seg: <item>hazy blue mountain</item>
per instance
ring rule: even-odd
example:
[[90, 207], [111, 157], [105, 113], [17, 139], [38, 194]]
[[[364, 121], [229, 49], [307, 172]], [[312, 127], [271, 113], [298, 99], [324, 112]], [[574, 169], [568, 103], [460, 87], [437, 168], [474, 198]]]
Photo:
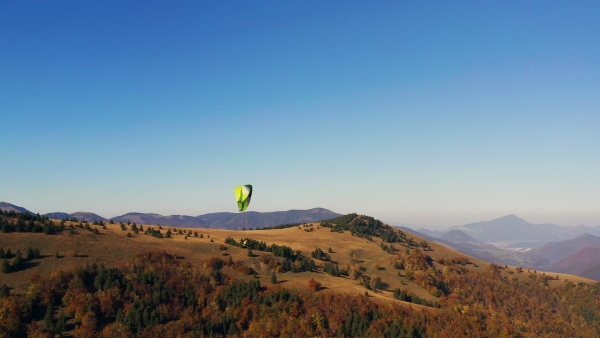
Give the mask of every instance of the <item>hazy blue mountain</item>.
[[307, 210], [294, 210], [274, 212], [256, 212], [232, 213], [226, 212], [205, 214], [196, 217], [208, 222], [208, 228], [229, 229], [257, 228], [293, 223], [309, 223], [342, 216], [342, 215], [323, 208], [314, 208]]
[[513, 215], [509, 215], [497, 219], [452, 227], [451, 230], [457, 229], [462, 231], [475, 239], [484, 243], [488, 242], [515, 241], [533, 241], [542, 242], [555, 241], [567, 239], [580, 235], [579, 231], [585, 228], [574, 229], [574, 227], [563, 227], [553, 224], [532, 224], [523, 219]]
[[476, 240], [461, 230], [455, 229], [446, 233], [439, 238], [445, 240], [455, 243], [466, 243], [464, 242], [480, 243], [480, 242]]
[[173, 227], [181, 227], [196, 228], [207, 227], [208, 223], [196, 217], [181, 215], [171, 215], [167, 216], [151, 213], [142, 213], [132, 212], [113, 218], [113, 222], [133, 223], [140, 224], [157, 225]]
[[75, 218], [80, 221], [94, 222], [95, 221], [107, 221], [107, 219], [94, 213], [88, 212], [78, 212], [70, 213], [60, 212], [54, 212], [45, 214], [44, 215], [52, 219], [59, 219], [59, 220]]
[[417, 231], [420, 233], [425, 234], [431, 236], [435, 238], [439, 238], [442, 236], [447, 233], [447, 231], [437, 230], [432, 230], [424, 228], [419, 228]]
[[321, 208], [316, 208], [307, 210], [294, 210], [274, 212], [256, 212], [252, 211], [240, 213], [221, 212], [217, 213], [212, 213], [196, 216], [174, 215], [166, 216], [150, 213], [128, 213], [124, 215], [112, 218], [114, 222], [133, 223], [139, 224], [158, 225], [172, 227], [207, 228], [238, 230], [245, 228], [257, 228], [268, 226], [273, 226], [290, 223], [308, 223], [341, 216], [341, 214], [335, 213], [329, 210]]
[[45, 216], [49, 217], [51, 219], [56, 219], [61, 220], [69, 218], [70, 220], [72, 217], [74, 217], [69, 214], [64, 212], [54, 212], [50, 213], [46, 213]]
[[[600, 248], [600, 237], [591, 235], [586, 233], [576, 238], [546, 244], [540, 247], [531, 250], [526, 253], [532, 256], [537, 256], [546, 258], [552, 262], [557, 262], [570, 256], [587, 247]], [[598, 263], [600, 263], [599, 259]]]
[[4, 202], [0, 202], [0, 210], [5, 211], [12, 211], [24, 213], [34, 214], [34, 213], [22, 207], [17, 206], [10, 203]]
[[94, 222], [95, 221], [108, 221], [107, 219], [94, 213], [88, 212], [75, 212], [70, 214], [71, 216], [76, 218], [80, 221]]

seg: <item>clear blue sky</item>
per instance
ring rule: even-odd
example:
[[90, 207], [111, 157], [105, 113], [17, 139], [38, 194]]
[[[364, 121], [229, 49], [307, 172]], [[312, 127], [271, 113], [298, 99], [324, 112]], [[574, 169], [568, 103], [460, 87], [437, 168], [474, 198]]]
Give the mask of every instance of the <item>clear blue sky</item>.
[[236, 210], [232, 187], [248, 183], [256, 186], [250, 210], [269, 211], [323, 207], [341, 213], [358, 212], [390, 222], [438, 225], [455, 225], [514, 214], [536, 223], [600, 225], [600, 2], [592, 1], [174, 1], [2, 1], [0, 9], [0, 199], [40, 213], [90, 211], [110, 218], [130, 211], [193, 215]]

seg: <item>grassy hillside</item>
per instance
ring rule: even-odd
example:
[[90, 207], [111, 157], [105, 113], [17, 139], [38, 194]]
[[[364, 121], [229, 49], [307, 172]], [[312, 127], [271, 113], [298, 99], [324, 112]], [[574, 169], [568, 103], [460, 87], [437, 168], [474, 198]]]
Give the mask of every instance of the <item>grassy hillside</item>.
[[[390, 227], [369, 217], [349, 215], [327, 221], [269, 230], [234, 231], [211, 229], [183, 229], [131, 224], [77, 223], [40, 220], [39, 232], [17, 232], [7, 228], [0, 232], [0, 246], [5, 254], [9, 248], [13, 255], [19, 250], [24, 256], [30, 249], [39, 250], [40, 258], [24, 259], [14, 271], [0, 274], [0, 286], [6, 284], [13, 295], [31, 296], [32, 280], [43, 284], [46, 276], [57, 276], [56, 270], [71, 271], [79, 267], [97, 272], [98, 267], [125, 269], [137, 252], [166, 252], [177, 258], [174, 262], [212, 271], [217, 258], [227, 262], [220, 271], [231, 280], [251, 281], [256, 279], [270, 291], [274, 286], [303, 294], [308, 292], [311, 279], [320, 283], [319, 295], [362, 297], [379, 306], [400, 306], [413, 311], [425, 310], [438, 320], [453, 313], [468, 325], [479, 315], [488, 318], [476, 326], [480, 332], [492, 332], [491, 325], [511, 322], [513, 302], [525, 313], [531, 311], [548, 311], [557, 325], [572, 321], [579, 311], [576, 305], [557, 316], [552, 309], [558, 306], [566, 307], [566, 301], [572, 294], [596, 290], [594, 281], [579, 277], [489, 264], [440, 245]], [[600, 326], [600, 313], [592, 311], [586, 318], [587, 322], [578, 322], [585, 332], [594, 336]], [[523, 314], [523, 323], [509, 328], [507, 332], [542, 332], [535, 321]], [[71, 333], [84, 322], [73, 313]], [[21, 230], [35, 229], [31, 222], [21, 220]], [[17, 219], [4, 216], [2, 222], [17, 226]], [[10, 266], [15, 263], [15, 256], [5, 259]], [[239, 333], [251, 327], [237, 324]], [[45, 234], [51, 225], [57, 229], [53, 234]], [[314, 268], [306, 268], [303, 264], [312, 260]], [[131, 327], [133, 333], [144, 328]], [[214, 283], [225, 285], [230, 282], [223, 281]], [[571, 332], [567, 324], [563, 332]], [[108, 324], [98, 323], [99, 329]], [[114, 319], [106, 317], [107, 323]]]

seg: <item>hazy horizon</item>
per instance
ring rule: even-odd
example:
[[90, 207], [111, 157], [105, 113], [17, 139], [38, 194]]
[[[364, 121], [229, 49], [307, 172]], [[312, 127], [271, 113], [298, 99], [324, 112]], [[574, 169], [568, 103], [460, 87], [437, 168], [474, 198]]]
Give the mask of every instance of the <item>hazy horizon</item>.
[[181, 1], [176, 3], [103, 1], [99, 2], [10, 2], [0, 4], [0, 65], [1, 200], [43, 213], [88, 211], [111, 217], [128, 212], [195, 215], [236, 210], [232, 187], [251, 183], [255, 189], [249, 210], [262, 212], [321, 207], [340, 213], [367, 214], [387, 222], [419, 224], [443, 227], [487, 220], [514, 214], [533, 223], [600, 226], [600, 137], [600, 67], [599, 2], [462, 2], [458, 3], [305, 1], [298, 3], [267, 1], [258, 3]]
[[[533, 224], [553, 224], [561, 226], [576, 226], [580, 225], [591, 226], [600, 226], [600, 224], [577, 222], [568, 222], [568, 215], [557, 216], [553, 218], [548, 218], [544, 216], [529, 215], [527, 216], [511, 213], [500, 214], [488, 213], [480, 213], [482, 214], [462, 215], [430, 215], [428, 219], [432, 219], [432, 223], [428, 223], [410, 222], [411, 219], [420, 220], [428, 218], [421, 215], [413, 216], [407, 215], [406, 220], [402, 219], [398, 220], [369, 214], [365, 214], [374, 217], [393, 225], [406, 226], [418, 231], [418, 228], [424, 228], [432, 230], [445, 230], [451, 227], [492, 220], [510, 215], [514, 215], [527, 221]], [[93, 210], [61, 211], [43, 211], [31, 210], [25, 206], [21, 205], [16, 205], [25, 208], [32, 212], [37, 213], [44, 214], [56, 212], [65, 212], [69, 214], [79, 212], [90, 212], [108, 219], [114, 218], [129, 213], [149, 213], [158, 214], [162, 216], [172, 216], [179, 215], [196, 217], [205, 214], [211, 213], [226, 212], [237, 213], [237, 211], [218, 211], [218, 210], [200, 213], [177, 214], [166, 212], [163, 213], [150, 210], [144, 211], [130, 211], [119, 213], [101, 213]], [[306, 210], [316, 208], [322, 208], [327, 209], [333, 212], [340, 213], [339, 211], [320, 206], [302, 209], [298, 208], [294, 208], [282, 210], [270, 210], [266, 211], [256, 210], [251, 210], [246, 212], [272, 212], [294, 210]], [[0, 201], [8, 203], [8, 201]]]

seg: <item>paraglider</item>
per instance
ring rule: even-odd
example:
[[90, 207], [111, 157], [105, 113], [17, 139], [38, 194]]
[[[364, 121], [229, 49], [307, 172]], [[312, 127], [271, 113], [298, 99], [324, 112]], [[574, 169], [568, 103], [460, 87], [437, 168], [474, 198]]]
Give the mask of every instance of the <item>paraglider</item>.
[[235, 187], [234, 190], [238, 206], [238, 208], [240, 212], [244, 211], [248, 208], [252, 194], [252, 185], [245, 185], [243, 186]]
[[[252, 185], [248, 185], [247, 185], [236, 187], [235, 186], [234, 190], [238, 206], [238, 210], [241, 212], [245, 211], [248, 207], [249, 206], [252, 194]], [[246, 212], [246, 226], [247, 228], [248, 219], [248, 215]], [[245, 247], [245, 242], [244, 245]]]

